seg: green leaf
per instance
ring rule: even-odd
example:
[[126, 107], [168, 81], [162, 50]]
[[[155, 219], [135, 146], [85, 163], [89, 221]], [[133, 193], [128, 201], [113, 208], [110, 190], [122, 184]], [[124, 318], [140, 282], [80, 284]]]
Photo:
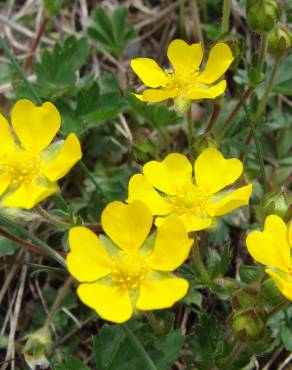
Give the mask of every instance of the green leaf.
[[287, 351], [292, 351], [292, 326], [291, 324], [289, 325], [285, 323], [282, 323], [280, 328], [281, 336], [282, 341], [284, 346]]
[[246, 284], [251, 284], [260, 281], [263, 277], [264, 276], [263, 272], [259, 267], [255, 266], [242, 265], [239, 269], [239, 274], [242, 281], [243, 282]]
[[13, 255], [14, 253], [18, 248], [13, 242], [7, 239], [2, 236], [0, 236], [0, 257], [8, 256], [9, 255]]
[[177, 112], [173, 110], [169, 110], [166, 106], [155, 104], [150, 105], [144, 102], [142, 102], [138, 99], [132, 94], [128, 94], [127, 99], [130, 106], [128, 113], [132, 115], [133, 119], [137, 120], [141, 124], [146, 124], [152, 127], [157, 128], [165, 126], [173, 125], [182, 123], [183, 117], [179, 116]]
[[116, 55], [120, 55], [123, 51], [127, 45], [130, 40], [135, 37], [136, 33], [135, 28], [127, 26], [127, 12], [126, 8], [122, 7], [116, 8], [111, 17], [101, 8], [96, 9], [92, 17], [92, 25], [88, 29], [88, 35], [93, 39], [103, 46], [107, 51]]
[[104, 325], [99, 334], [99, 335], [93, 338], [93, 346], [95, 355], [96, 367], [99, 370], [135, 370], [139, 368], [143, 369], [143, 362], [136, 353], [130, 342], [129, 342], [120, 326], [116, 325], [109, 326], [108, 324]]
[[178, 329], [169, 333], [163, 338], [156, 339], [154, 345], [158, 350], [163, 352], [163, 356], [156, 363], [157, 369], [162, 370], [168, 370], [171, 366], [177, 359], [180, 355], [180, 352], [184, 343], [184, 337]]
[[70, 91], [75, 86], [76, 80], [76, 73], [85, 63], [88, 53], [87, 39], [83, 38], [77, 40], [74, 36], [70, 36], [65, 40], [64, 45], [56, 44], [51, 52], [46, 49], [42, 54], [41, 61], [35, 67], [39, 91], [43, 97], [53, 96], [56, 97]]
[[67, 355], [65, 359], [64, 364], [55, 364], [54, 366], [54, 370], [89, 370], [91, 369], [87, 366], [80, 360], [74, 356]]

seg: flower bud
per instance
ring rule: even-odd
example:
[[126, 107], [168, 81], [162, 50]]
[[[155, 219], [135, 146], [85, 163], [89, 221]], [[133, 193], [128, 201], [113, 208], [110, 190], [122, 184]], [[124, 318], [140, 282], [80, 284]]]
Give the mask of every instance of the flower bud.
[[273, 29], [279, 19], [281, 14], [281, 10], [276, 0], [247, 0], [246, 12], [247, 22], [249, 26], [253, 31], [258, 32], [267, 32]]
[[280, 24], [276, 26], [274, 30], [270, 33], [268, 41], [268, 50], [272, 55], [277, 56], [281, 56], [285, 54], [292, 46], [292, 31], [286, 26]]
[[241, 310], [234, 313], [233, 314], [230, 320], [232, 330], [233, 330], [240, 341], [246, 341], [255, 340], [259, 338], [263, 334], [265, 326], [265, 321], [263, 315], [255, 309], [249, 309], [245, 310]]
[[47, 369], [50, 365], [46, 357], [50, 353], [52, 349], [52, 345], [53, 345], [50, 331], [48, 327], [45, 326], [33, 333], [27, 336], [27, 341], [24, 347], [23, 352], [25, 360], [29, 367], [29, 368], [33, 370], [38, 369]]
[[260, 207], [261, 217], [265, 218], [266, 217], [271, 214], [273, 214], [277, 215], [285, 220], [289, 219], [291, 215], [291, 208], [289, 204], [289, 198], [283, 189], [283, 191], [281, 192], [270, 192], [265, 195], [261, 203]]

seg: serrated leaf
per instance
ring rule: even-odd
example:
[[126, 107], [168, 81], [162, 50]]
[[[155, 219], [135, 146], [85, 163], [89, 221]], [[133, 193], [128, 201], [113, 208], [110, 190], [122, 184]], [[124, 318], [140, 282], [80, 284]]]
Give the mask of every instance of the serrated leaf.
[[76, 71], [80, 69], [85, 63], [88, 53], [87, 39], [83, 38], [77, 40], [74, 36], [70, 36], [65, 40], [63, 45], [56, 43], [52, 51], [45, 50], [42, 54], [41, 61], [35, 67], [39, 91], [43, 97], [52, 96], [57, 97], [69, 91], [75, 85], [76, 79]]
[[182, 123], [183, 119], [176, 111], [168, 109], [166, 106], [154, 104], [151, 105], [144, 102], [142, 102], [138, 99], [132, 94], [128, 94], [127, 99], [130, 105], [129, 114], [132, 114], [134, 119], [138, 120], [140, 124], [146, 124], [152, 127], [158, 128], [160, 127], [172, 125]]
[[180, 352], [184, 343], [184, 337], [179, 330], [174, 330], [166, 335], [164, 338], [156, 339], [155, 343], [155, 347], [159, 350], [163, 352], [163, 356], [156, 363], [157, 369], [162, 370], [168, 370], [170, 367], [177, 359], [180, 355]]
[[111, 17], [101, 8], [96, 9], [92, 17], [92, 24], [87, 30], [90, 37], [96, 41], [104, 47], [108, 51], [116, 55], [120, 55], [123, 51], [128, 43], [136, 34], [135, 28], [127, 26], [127, 12], [126, 8], [122, 7], [116, 8]]

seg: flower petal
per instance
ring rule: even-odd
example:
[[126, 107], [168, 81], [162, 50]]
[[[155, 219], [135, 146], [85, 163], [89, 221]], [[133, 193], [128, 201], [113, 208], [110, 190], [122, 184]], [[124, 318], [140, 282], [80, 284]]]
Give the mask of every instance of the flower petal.
[[166, 193], [172, 195], [176, 193], [178, 187], [180, 187], [185, 183], [191, 181], [192, 177], [192, 167], [187, 157], [181, 154], [177, 153], [168, 154], [162, 162], [154, 161], [149, 162], [144, 165], [143, 170], [145, 176], [153, 186], [161, 191]]
[[181, 214], [180, 218], [183, 222], [188, 232], [195, 231], [197, 231], [205, 229], [211, 226], [213, 222], [213, 219], [209, 217], [204, 217], [202, 216], [189, 213], [187, 213], [182, 215]]
[[192, 100], [209, 99], [214, 99], [220, 95], [225, 91], [226, 87], [226, 80], [222, 80], [224, 81], [221, 81], [217, 84], [210, 87], [204, 88], [190, 88], [187, 92], [186, 96], [187, 98]]
[[289, 226], [288, 236], [290, 245], [291, 249], [292, 247], [292, 221], [291, 219]]
[[58, 187], [54, 184], [51, 184], [51, 186], [43, 186], [39, 185], [34, 182], [23, 182], [15, 191], [9, 194], [5, 195], [4, 199], [2, 200], [1, 205], [5, 207], [9, 207], [29, 209], [33, 208], [36, 204], [40, 202], [57, 191]]
[[111, 270], [111, 261], [104, 247], [96, 235], [90, 230], [85, 227], [72, 227], [69, 232], [69, 237], [70, 253], [67, 255], [66, 260], [68, 269], [71, 275], [81, 282], [92, 282], [109, 274]]
[[217, 43], [211, 50], [204, 70], [201, 75], [198, 76], [198, 80], [206, 84], [210, 84], [216, 81], [224, 74], [231, 64], [233, 60], [232, 52], [228, 45], [224, 43]]
[[51, 102], [46, 102], [40, 106], [36, 106], [30, 100], [19, 100], [14, 106], [12, 110], [11, 117], [12, 125], [16, 135], [24, 148], [32, 150], [36, 152], [40, 152], [49, 145], [60, 128], [61, 118], [57, 109]]
[[173, 271], [183, 263], [187, 258], [194, 240], [189, 238], [188, 237], [187, 231], [182, 221], [178, 218], [168, 218], [158, 229], [153, 251], [150, 257], [149, 262], [150, 268], [154, 270], [163, 271]]
[[173, 277], [174, 278], [167, 278], [153, 281], [147, 280], [141, 284], [140, 289], [140, 294], [137, 300], [136, 305], [138, 309], [143, 310], [162, 309], [172, 307], [175, 303], [186, 295], [189, 285], [186, 279]]
[[130, 64], [133, 70], [145, 85], [154, 88], [166, 85], [169, 81], [167, 76], [155, 61], [149, 58], [137, 58], [130, 61], [132, 62]]
[[128, 291], [115, 286], [109, 286], [104, 284], [98, 283], [85, 284], [81, 284], [78, 288], [77, 293], [79, 297], [83, 303], [96, 311], [98, 315], [102, 317], [103, 319], [117, 323], [122, 323], [128, 320], [132, 315], [132, 307]]
[[270, 269], [266, 269], [265, 272], [271, 276], [271, 277], [275, 282], [277, 286], [280, 291], [288, 300], [292, 300], [292, 281], [284, 278], [284, 276], [281, 276], [282, 274], [281, 275]]
[[287, 228], [283, 220], [279, 216], [271, 215], [266, 218], [263, 231], [252, 231], [247, 237], [246, 242], [248, 251], [255, 260], [265, 265], [277, 268], [287, 272], [290, 265], [290, 247], [288, 243], [288, 237]]
[[104, 210], [101, 217], [101, 223], [106, 234], [111, 238], [114, 243], [122, 249], [130, 253], [137, 251], [145, 240], [150, 231], [152, 223], [152, 215], [150, 209], [142, 202], [138, 200], [135, 200], [128, 205], [118, 201], [110, 202]]
[[180, 39], [176, 39], [171, 42], [168, 47], [167, 54], [169, 60], [174, 68], [176, 74], [182, 74], [184, 75], [193, 73], [197, 71], [202, 61], [203, 57], [203, 51], [202, 47], [200, 43], [188, 45], [185, 41]]
[[1, 195], [5, 192], [9, 185], [11, 181], [11, 176], [6, 173], [1, 173], [0, 176], [0, 195]]
[[131, 177], [129, 181], [128, 190], [128, 196], [127, 203], [130, 203], [135, 200], [140, 200], [146, 204], [151, 211], [153, 215], [164, 215], [170, 212], [172, 208], [171, 204], [165, 201], [153, 187], [150, 182], [146, 178], [146, 177], [141, 174], [136, 174]]
[[6, 154], [13, 149], [15, 145], [13, 137], [8, 123], [4, 116], [0, 113], [0, 135], [1, 139], [0, 152], [0, 163], [1, 161], [1, 155]]
[[170, 98], [173, 98], [177, 96], [177, 92], [175, 89], [171, 90], [157, 89], [147, 89], [143, 91], [142, 95], [139, 97], [141, 101], [152, 103], [160, 102], [166, 100]]
[[252, 185], [250, 184], [231, 192], [219, 200], [216, 201], [216, 196], [213, 201], [211, 197], [207, 206], [207, 211], [210, 216], [220, 216], [230, 212], [237, 208], [242, 207], [240, 206], [248, 205], [249, 201], [252, 191]]
[[213, 148], [206, 149], [200, 154], [195, 163], [195, 174], [196, 184], [210, 193], [210, 195], [215, 193], [236, 181], [240, 176], [243, 170], [242, 162], [235, 158], [229, 159], [225, 159], [221, 153], [221, 152]]
[[81, 159], [82, 155], [80, 144], [79, 140], [74, 133], [69, 134], [64, 143], [55, 157], [50, 162], [46, 163], [42, 163], [42, 173], [51, 181], [56, 181], [65, 176], [68, 171], [75, 165], [75, 163]]

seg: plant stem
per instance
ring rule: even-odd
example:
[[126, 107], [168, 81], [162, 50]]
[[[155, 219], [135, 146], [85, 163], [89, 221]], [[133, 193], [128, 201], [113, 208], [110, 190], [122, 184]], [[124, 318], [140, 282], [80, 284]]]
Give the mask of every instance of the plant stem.
[[221, 29], [221, 33], [223, 34], [229, 31], [229, 21], [231, 9], [231, 6], [232, 0], [224, 0], [223, 9], [222, 25]]
[[58, 218], [53, 216], [49, 213], [43, 208], [38, 204], [35, 207], [35, 208], [40, 215], [47, 221], [52, 224], [56, 225], [63, 228], [67, 228], [70, 227], [70, 223], [65, 222]]
[[157, 370], [157, 369], [151, 358], [149, 356], [142, 345], [138, 339], [128, 327], [125, 323], [124, 325], [121, 325], [122, 328], [130, 341], [140, 355], [140, 356], [143, 360], [145, 364], [145, 368], [142, 370]]
[[66, 263], [64, 259], [61, 255], [48, 245], [37, 237], [29, 232], [24, 228], [22, 227], [10, 220], [5, 218], [4, 216], [0, 214], [0, 223], [4, 226], [12, 227], [25, 237], [31, 240], [37, 245], [47, 252], [48, 256], [49, 255], [63, 267], [66, 268]]
[[211, 116], [208, 124], [205, 131], [205, 135], [209, 134], [209, 133], [212, 129], [214, 126], [216, 122], [218, 117], [221, 110], [221, 106], [215, 103], [212, 103], [213, 107], [212, 115]]
[[30, 92], [34, 98], [37, 104], [41, 106], [42, 102], [40, 98], [31, 84], [23, 72], [18, 63], [15, 57], [10, 50], [3, 38], [0, 35], [0, 45], [6, 55], [10, 61], [23, 80], [27, 88]]
[[269, 80], [264, 93], [259, 103], [256, 113], [255, 117], [255, 121], [256, 125], [258, 123], [265, 108], [267, 101], [272, 89], [273, 84], [276, 74], [278, 68], [281, 60], [281, 58], [277, 57], [274, 62]]
[[57, 312], [60, 305], [67, 292], [74, 280], [73, 277], [70, 276], [66, 281], [62, 287], [59, 291], [57, 296], [52, 307], [49, 312], [46, 320], [44, 326], [48, 327], [49, 328], [52, 322], [54, 317]]
[[193, 22], [195, 30], [196, 35], [204, 50], [204, 42], [202, 30], [200, 15], [199, 9], [198, 5], [197, 0], [192, 0], [191, 3], [192, 12], [193, 18]]
[[0, 229], [0, 235], [6, 238], [7, 239], [12, 241], [22, 247], [26, 250], [29, 251], [45, 256], [47, 256], [47, 252], [43, 251], [44, 250], [35, 245], [20, 238], [19, 238], [12, 234], [1, 228]]
[[256, 148], [258, 160], [259, 162], [261, 174], [263, 182], [264, 192], [268, 192], [269, 188], [264, 165], [263, 153], [261, 143], [257, 136], [256, 129], [256, 127], [254, 123], [250, 113], [244, 100], [241, 94], [239, 92], [239, 95], [240, 101], [245, 113], [248, 124], [249, 123], [251, 130], [252, 136], [254, 140]]
[[150, 325], [156, 334], [161, 334], [161, 331], [159, 326], [159, 322], [156, 318], [153, 312], [151, 311], [144, 311], [143, 313], [147, 318], [150, 324]]
[[192, 104], [191, 104], [187, 112], [188, 131], [188, 140], [189, 154], [192, 161], [193, 159], [192, 145], [193, 133], [194, 135], [193, 124], [192, 108]]
[[194, 245], [192, 248], [193, 255], [193, 259], [195, 264], [195, 266], [201, 277], [204, 283], [208, 284], [208, 285], [212, 284], [212, 281], [206, 268], [205, 267], [201, 258], [200, 251], [198, 245]]
[[263, 68], [263, 66], [265, 59], [267, 49], [267, 45], [268, 37], [266, 32], [264, 32], [260, 34], [260, 49], [258, 58], [258, 62], [257, 67], [258, 73], [261, 73]]
[[[223, 134], [225, 131], [231, 124], [234, 120], [237, 114], [240, 110], [241, 106], [241, 102], [239, 100], [238, 102], [233, 109], [223, 124], [220, 129], [219, 134]], [[254, 89], [253, 87], [248, 87], [243, 96], [244, 100], [247, 100], [251, 94]]]
[[183, 38], [183, 40], [186, 36], [185, 17], [185, 0], [179, 0], [179, 29], [181, 38]]

